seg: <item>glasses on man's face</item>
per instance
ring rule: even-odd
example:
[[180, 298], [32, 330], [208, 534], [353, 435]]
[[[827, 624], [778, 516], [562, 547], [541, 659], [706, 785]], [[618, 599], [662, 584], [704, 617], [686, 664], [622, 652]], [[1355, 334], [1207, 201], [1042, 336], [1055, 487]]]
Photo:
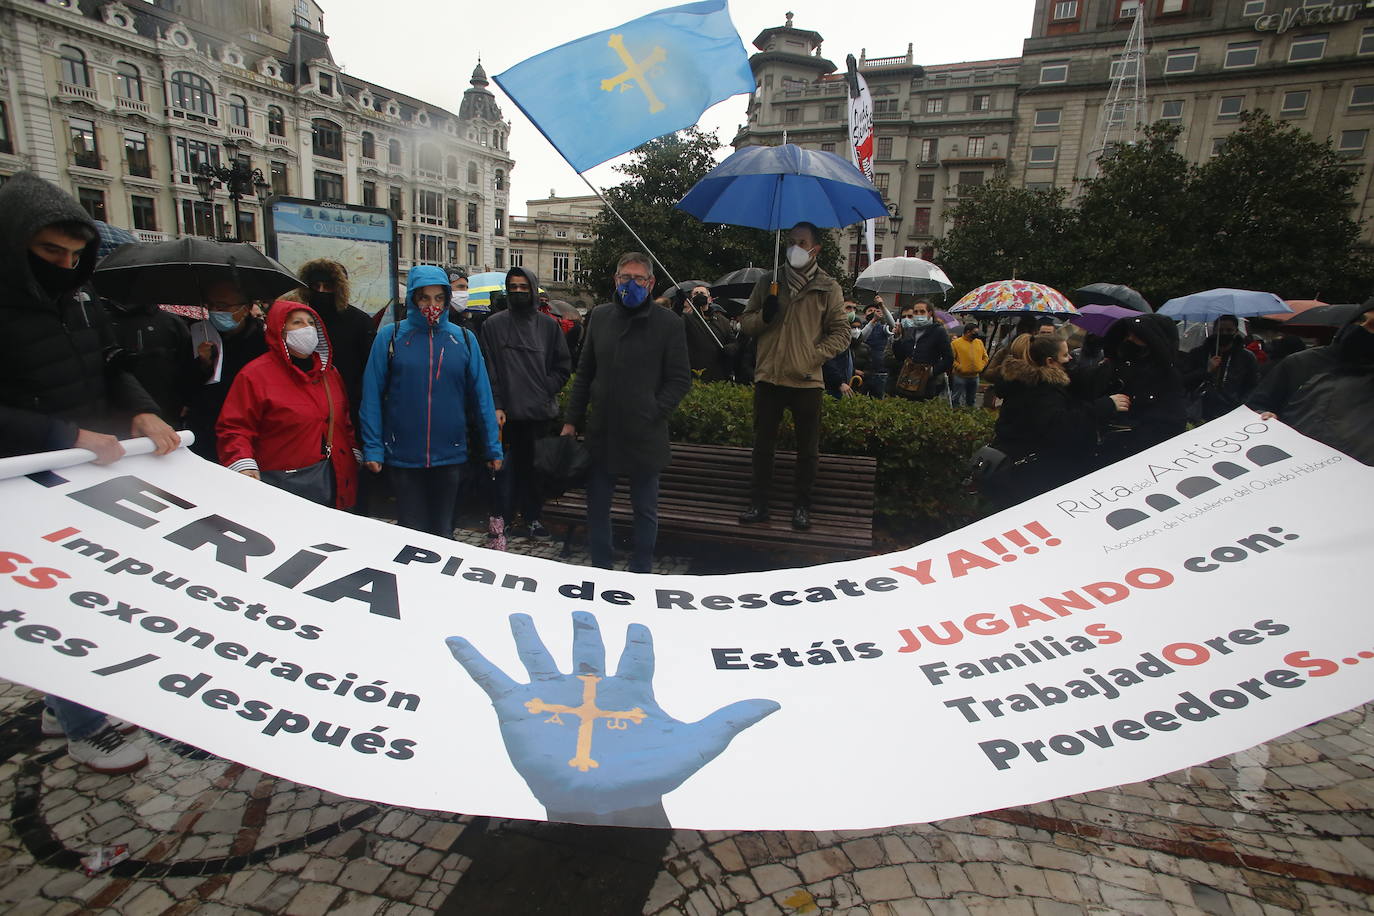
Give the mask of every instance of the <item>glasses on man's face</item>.
[[633, 275], [625, 274], [618, 274], [615, 278], [617, 285], [622, 285], [626, 283], [633, 282], [641, 286], [647, 286], [652, 278], [648, 276]]

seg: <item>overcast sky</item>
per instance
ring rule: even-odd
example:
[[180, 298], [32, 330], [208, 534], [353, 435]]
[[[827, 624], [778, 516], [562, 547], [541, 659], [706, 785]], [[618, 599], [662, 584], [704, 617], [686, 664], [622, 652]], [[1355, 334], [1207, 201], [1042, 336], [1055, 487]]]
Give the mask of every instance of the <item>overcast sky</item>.
[[[394, 89], [456, 112], [479, 55], [489, 75], [497, 74], [524, 59], [578, 37], [600, 31], [673, 4], [672, 0], [602, 0], [595, 4], [566, 0], [500, 0], [493, 2], [431, 0], [321, 0], [333, 56], [351, 75]], [[765, 28], [783, 25], [785, 12], [794, 11], [794, 26], [823, 35], [822, 54], [843, 71], [845, 56], [865, 48], [872, 58], [901, 55], [912, 42], [916, 63], [933, 64], [1018, 56], [1030, 29], [1035, 0], [962, 0], [953, 3], [928, 0], [870, 0], [862, 5], [826, 0], [732, 0], [729, 10], [747, 51], [753, 54], [752, 40]], [[552, 188], [561, 197], [589, 193], [575, 173], [493, 82], [491, 86], [506, 117], [514, 122], [509, 147], [516, 164], [512, 177], [511, 212], [524, 215], [527, 200], [546, 196]], [[727, 145], [745, 118], [747, 96], [739, 95], [710, 109], [700, 123]], [[617, 183], [614, 161], [586, 173], [599, 188]]]

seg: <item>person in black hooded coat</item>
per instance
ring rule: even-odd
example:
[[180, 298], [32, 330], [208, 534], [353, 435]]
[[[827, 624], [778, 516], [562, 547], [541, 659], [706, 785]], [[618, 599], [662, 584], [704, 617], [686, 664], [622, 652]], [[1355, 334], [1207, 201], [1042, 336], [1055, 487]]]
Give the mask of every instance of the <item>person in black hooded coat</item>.
[[994, 445], [1006, 454], [1008, 461], [1021, 463], [993, 477], [997, 484], [988, 495], [1003, 508], [1018, 503], [1068, 482], [1091, 470], [1091, 456], [1101, 425], [1132, 405], [1126, 394], [1104, 395], [1085, 401], [1070, 391], [1070, 379], [1065, 368], [1069, 361], [1068, 343], [1058, 337], [1022, 335], [1014, 340], [1001, 367], [994, 391], [1003, 401], [995, 426]]
[[1098, 452], [1097, 466], [1102, 467], [1138, 453], [1184, 432], [1187, 426], [1186, 405], [1182, 375], [1177, 365], [1179, 340], [1176, 322], [1168, 317], [1156, 314], [1143, 314], [1118, 320], [1109, 327], [1104, 339], [1106, 358], [1086, 377], [1084, 393], [1090, 398], [1120, 393], [1130, 397], [1130, 409], [1104, 433]]

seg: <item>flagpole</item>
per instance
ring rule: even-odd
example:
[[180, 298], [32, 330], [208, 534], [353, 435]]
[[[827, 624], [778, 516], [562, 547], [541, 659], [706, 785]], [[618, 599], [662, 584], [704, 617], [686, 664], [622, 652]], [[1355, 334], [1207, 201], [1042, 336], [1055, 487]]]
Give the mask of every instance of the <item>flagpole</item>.
[[[618, 219], [641, 247], [662, 270], [672, 284], [675, 289], [678, 283], [667, 268], [633, 228], [616, 209], [600, 190], [590, 183], [583, 173], [577, 172], [578, 176], [611, 213]], [[711, 326], [694, 306], [693, 310], [719, 347], [724, 349], [724, 345]]]

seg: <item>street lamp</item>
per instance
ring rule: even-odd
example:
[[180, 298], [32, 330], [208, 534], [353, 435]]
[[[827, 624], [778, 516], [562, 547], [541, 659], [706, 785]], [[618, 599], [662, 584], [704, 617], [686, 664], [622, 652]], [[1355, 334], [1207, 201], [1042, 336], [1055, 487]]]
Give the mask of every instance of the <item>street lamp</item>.
[[260, 202], [265, 202], [272, 192], [271, 186], [265, 179], [261, 169], [251, 168], [242, 162], [235, 160], [229, 168], [214, 166], [207, 162], [198, 162], [192, 181], [204, 201], [210, 204], [214, 202], [216, 182], [225, 187], [231, 202], [234, 222], [233, 241], [241, 241], [240, 199], [247, 193], [252, 191]]
[[889, 230], [893, 238], [893, 256], [898, 256], [899, 239], [903, 217], [899, 214], [896, 203], [890, 205], [888, 220], [888, 224]]

